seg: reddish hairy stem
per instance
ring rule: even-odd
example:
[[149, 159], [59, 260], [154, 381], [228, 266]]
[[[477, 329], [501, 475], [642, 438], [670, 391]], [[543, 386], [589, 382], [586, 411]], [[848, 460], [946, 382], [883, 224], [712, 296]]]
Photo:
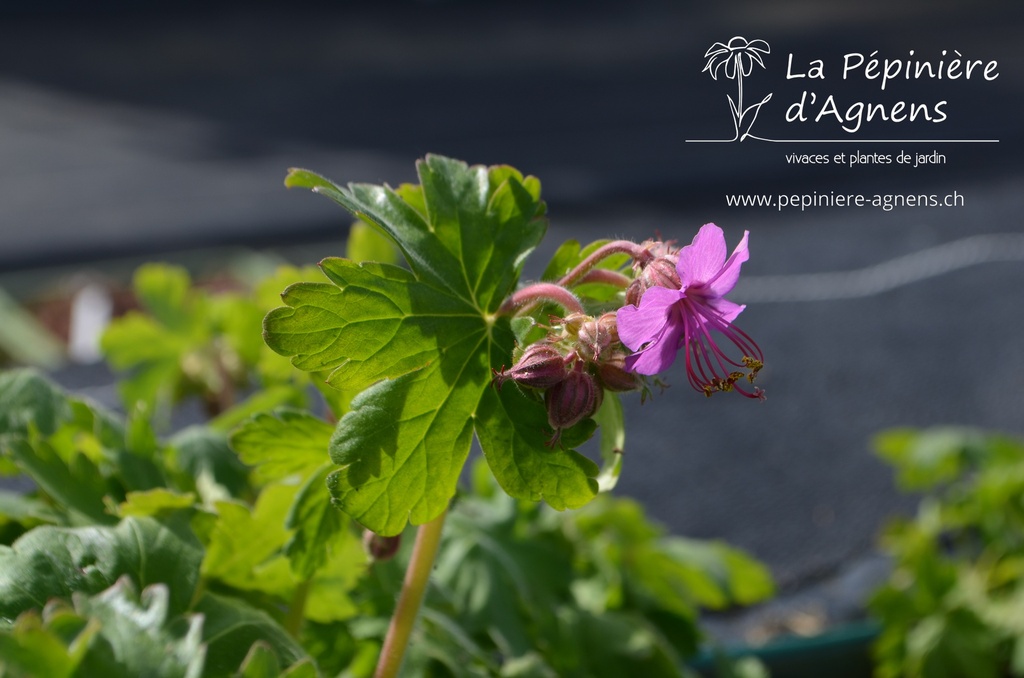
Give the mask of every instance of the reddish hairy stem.
[[616, 240], [605, 244], [596, 250], [560, 280], [559, 284], [567, 287], [575, 284], [601, 261], [614, 254], [623, 253], [630, 255], [636, 262], [645, 263], [651, 260], [653, 256], [647, 249], [638, 244], [624, 240]]
[[606, 269], [592, 269], [585, 274], [579, 279], [578, 284], [593, 283], [601, 283], [616, 286], [624, 289], [630, 285], [633, 280], [629, 277], [618, 272]]
[[534, 302], [548, 301], [557, 303], [570, 313], [583, 313], [584, 309], [579, 299], [564, 287], [553, 283], [535, 283], [519, 290], [506, 299], [498, 309], [497, 314], [502, 315], [508, 314], [527, 305], [532, 306]]

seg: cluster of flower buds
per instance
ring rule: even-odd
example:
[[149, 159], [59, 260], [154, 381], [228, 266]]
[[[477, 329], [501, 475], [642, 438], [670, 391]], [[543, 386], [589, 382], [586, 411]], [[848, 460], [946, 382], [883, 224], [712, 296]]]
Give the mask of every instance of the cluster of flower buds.
[[678, 249], [673, 246], [673, 242], [668, 242], [649, 240], [640, 245], [652, 255], [650, 259], [635, 259], [633, 266], [635, 276], [633, 281], [626, 290], [625, 299], [627, 304], [638, 306], [641, 298], [646, 290], [652, 287], [663, 287], [673, 289], [680, 289], [681, 281], [677, 271]]
[[555, 432], [549, 444], [556, 445], [562, 431], [593, 415], [602, 404], [604, 391], [630, 391], [642, 386], [639, 376], [626, 370], [625, 361], [627, 353], [619, 341], [615, 313], [606, 313], [596, 318], [580, 313], [573, 313], [564, 318], [556, 318], [547, 336], [518, 351], [513, 367], [495, 374], [494, 384], [498, 387], [510, 380], [521, 386], [543, 391], [549, 424]]

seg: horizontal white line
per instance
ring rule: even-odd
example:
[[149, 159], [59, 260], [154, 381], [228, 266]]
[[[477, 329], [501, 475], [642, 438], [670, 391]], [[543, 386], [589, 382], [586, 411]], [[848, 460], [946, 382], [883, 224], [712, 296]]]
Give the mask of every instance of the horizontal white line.
[[963, 238], [856, 270], [805, 274], [758, 276], [747, 276], [740, 279], [732, 298], [739, 302], [795, 302], [828, 301], [871, 297], [913, 283], [979, 264], [1002, 262], [1024, 261], [1024, 234], [987, 234]]

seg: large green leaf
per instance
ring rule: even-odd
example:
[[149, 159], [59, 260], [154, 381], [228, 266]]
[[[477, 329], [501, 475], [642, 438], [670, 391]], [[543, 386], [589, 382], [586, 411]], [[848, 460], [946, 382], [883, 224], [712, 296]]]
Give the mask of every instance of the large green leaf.
[[282, 664], [287, 666], [305, 659], [306, 655], [299, 644], [276, 622], [265, 613], [248, 605], [240, 599], [217, 595], [209, 592], [204, 594], [192, 611], [203, 615], [202, 639], [207, 647], [205, 675], [212, 676], [234, 675], [255, 642], [262, 641], [271, 647]]
[[47, 526], [35, 528], [21, 537], [10, 547], [0, 547], [0, 617], [11, 619], [29, 608], [41, 608], [51, 598], [69, 598], [76, 592], [93, 594], [112, 586], [121, 576], [128, 575], [138, 590], [156, 582], [167, 584], [170, 590], [169, 611], [179, 613], [188, 608], [198, 577], [201, 554], [198, 545], [183, 540], [170, 530], [151, 518], [128, 517], [113, 527], [62, 528]]
[[573, 451], [545, 447], [551, 434], [543, 405], [511, 388], [499, 396], [490, 389], [491, 371], [509, 363], [515, 342], [507, 318], [494, 315], [504, 298], [515, 288], [523, 261], [545, 232], [544, 207], [539, 198], [539, 182], [508, 167], [476, 167], [438, 156], [429, 156], [418, 164], [421, 185], [393, 188], [364, 185], [338, 186], [310, 172], [293, 169], [285, 183], [325, 194], [389, 236], [402, 252], [412, 272], [392, 266], [327, 258], [320, 266], [330, 282], [299, 283], [288, 288], [282, 298], [287, 306], [273, 310], [264, 321], [266, 343], [304, 371], [330, 370], [329, 383], [342, 389], [362, 390], [338, 425], [330, 444], [331, 459], [341, 467], [328, 478], [334, 502], [356, 519], [379, 534], [397, 535], [408, 522], [426, 523], [446, 508], [469, 451], [474, 429], [501, 485], [516, 497], [546, 500], [557, 508], [583, 505], [596, 493], [597, 467]]

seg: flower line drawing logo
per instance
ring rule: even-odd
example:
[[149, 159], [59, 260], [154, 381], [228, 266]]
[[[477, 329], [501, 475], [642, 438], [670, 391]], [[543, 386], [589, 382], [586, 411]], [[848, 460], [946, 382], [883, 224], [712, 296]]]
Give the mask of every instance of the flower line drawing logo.
[[735, 36], [726, 43], [715, 42], [704, 55], [707, 61], [702, 72], [707, 71], [717, 81], [720, 71], [726, 78], [737, 82], [737, 97], [734, 101], [731, 95], [727, 95], [733, 120], [735, 132], [734, 137], [726, 141], [743, 141], [749, 138], [771, 141], [752, 134], [750, 130], [756, 120], [762, 106], [772, 98], [772, 93], [767, 94], [762, 100], [744, 108], [744, 78], [751, 74], [755, 63], [765, 69], [762, 54], [770, 54], [770, 47], [766, 41], [758, 39], [748, 41], [743, 36]]

